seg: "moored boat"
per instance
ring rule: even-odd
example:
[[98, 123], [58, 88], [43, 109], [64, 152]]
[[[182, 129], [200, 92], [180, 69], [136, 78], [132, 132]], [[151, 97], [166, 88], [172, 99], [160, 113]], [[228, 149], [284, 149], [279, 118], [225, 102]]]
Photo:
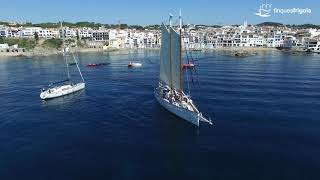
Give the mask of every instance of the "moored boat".
[[[78, 62], [73, 52], [70, 47], [66, 47], [64, 39], [65, 35], [65, 31], [64, 28], [62, 32], [63, 40], [63, 49], [62, 47], [63, 53], [63, 57], [65, 61], [67, 68], [67, 73], [68, 79], [63, 81], [53, 83], [48, 86], [48, 88], [43, 88], [40, 94], [40, 99], [45, 100], [55, 98], [67, 95], [81, 90], [85, 88], [85, 82], [78, 64]], [[82, 80], [83, 81], [75, 83], [71, 82], [69, 67], [75, 65], [76, 65], [76, 66]], [[69, 52], [70, 50], [74, 61], [73, 63], [68, 63], [68, 61], [66, 53]], [[61, 30], [62, 28], [62, 22], [61, 24]]]
[[88, 66], [86, 67], [94, 67], [107, 65], [111, 64], [109, 63], [91, 63], [86, 65]]
[[40, 93], [40, 98], [44, 100], [46, 99], [50, 99], [63, 96], [74, 93], [75, 92], [79, 91], [85, 88], [85, 83], [81, 82], [74, 84], [67, 84], [59, 86], [56, 86], [45, 90], [45, 88], [41, 94]]
[[143, 65], [140, 63], [136, 63], [131, 61], [128, 63], [128, 67], [139, 67]]

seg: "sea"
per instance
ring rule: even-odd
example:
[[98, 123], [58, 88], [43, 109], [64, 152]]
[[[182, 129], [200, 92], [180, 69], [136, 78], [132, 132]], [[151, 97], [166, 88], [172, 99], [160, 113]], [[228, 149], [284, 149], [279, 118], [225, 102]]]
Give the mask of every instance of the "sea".
[[[197, 68], [193, 72], [188, 71], [188, 80], [185, 79], [184, 88], [204, 116], [212, 119], [213, 125], [202, 123], [197, 127], [175, 116], [159, 105], [154, 96], [154, 88], [158, 85], [159, 73], [159, 50], [133, 50], [127, 51], [88, 53], [76, 54], [86, 83], [85, 90], [66, 96], [46, 101], [41, 100], [39, 96], [41, 89], [54, 82], [66, 79], [67, 75], [66, 67], [62, 56], [38, 57], [0, 57], [0, 180], [7, 180], [54, 180], [147, 179], [212, 179], [260, 179], [303, 180], [320, 179], [320, 54], [294, 54], [272, 51], [246, 57], [232, 57], [219, 52], [191, 52]], [[80, 81], [80, 76], [75, 66], [70, 66], [71, 78], [74, 82]], [[141, 62], [142, 67], [127, 68], [128, 61]], [[103, 66], [87, 67], [89, 63], [111, 63]]]

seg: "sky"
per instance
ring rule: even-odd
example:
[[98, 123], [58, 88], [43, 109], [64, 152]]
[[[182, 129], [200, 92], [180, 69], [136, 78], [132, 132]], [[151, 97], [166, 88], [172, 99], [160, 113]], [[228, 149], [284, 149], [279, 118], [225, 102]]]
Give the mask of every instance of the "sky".
[[[43, 22], [49, 22], [68, 21], [72, 22], [85, 21], [96, 22], [110, 24], [116, 24], [119, 20], [121, 23], [142, 25], [159, 24], [162, 22], [168, 23], [168, 14], [172, 13], [177, 19], [181, 8], [183, 17], [184, 24], [228, 25], [241, 24], [247, 19], [248, 24], [255, 24], [268, 21], [284, 23], [285, 24], [306, 24], [304, 23], [320, 24], [320, 0], [91, 0], [89, 1], [77, 0], [4, 0], [0, 4], [0, 21], [15, 21], [24, 22], [24, 21], [36, 23]], [[255, 15], [261, 4], [272, 4], [272, 8], [307, 8], [311, 9], [311, 14], [305, 14], [301, 15], [295, 14], [273, 14], [269, 17], [260, 17]]]

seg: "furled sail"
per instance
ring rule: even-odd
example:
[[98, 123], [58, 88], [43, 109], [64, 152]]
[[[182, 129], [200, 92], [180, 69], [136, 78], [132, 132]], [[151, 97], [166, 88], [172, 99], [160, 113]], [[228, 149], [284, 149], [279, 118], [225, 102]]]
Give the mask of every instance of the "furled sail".
[[181, 56], [181, 37], [171, 26], [170, 29], [170, 34], [171, 46], [170, 44], [171, 52], [171, 69], [172, 83], [172, 87], [178, 91], [182, 91], [183, 89], [182, 81]]
[[166, 84], [171, 86], [171, 77], [170, 71], [171, 67], [170, 62], [170, 34], [168, 30], [164, 24], [162, 24], [161, 29], [161, 33], [162, 33], [161, 38], [161, 42], [160, 61], [160, 80], [164, 82]]

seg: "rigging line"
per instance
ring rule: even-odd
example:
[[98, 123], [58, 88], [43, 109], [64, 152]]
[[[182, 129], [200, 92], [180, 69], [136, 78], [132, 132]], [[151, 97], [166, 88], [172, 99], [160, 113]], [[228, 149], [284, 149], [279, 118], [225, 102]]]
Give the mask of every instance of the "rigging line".
[[172, 54], [171, 50], [172, 46], [171, 41], [172, 41], [171, 34], [172, 32], [171, 31], [172, 27], [170, 25], [169, 32], [169, 43], [170, 41], [169, 46], [169, 55], [170, 69], [170, 89], [172, 93], [173, 86], [172, 71], [172, 59], [171, 52]]
[[188, 75], [188, 71], [185, 71], [187, 80], [188, 92], [188, 94], [191, 98], [191, 93], [190, 88]]
[[[184, 41], [186, 50], [186, 54], [188, 62], [188, 65], [190, 65], [190, 59], [191, 58], [192, 63], [194, 64], [194, 61], [191, 53], [190, 46], [188, 42], [189, 41]], [[188, 86], [189, 95], [191, 95], [190, 90], [190, 84], [188, 76], [188, 70], [189, 72], [191, 77], [191, 81], [194, 88], [195, 86], [194, 81], [192, 73], [192, 69], [189, 69], [189, 67], [186, 71], [187, 76], [187, 80]], [[188, 34], [186, 30], [186, 28], [184, 28], [185, 33], [184, 33], [187, 38], [188, 38]], [[190, 57], [189, 59], [189, 52], [190, 53]]]
[[[67, 69], [68, 80], [69, 78], [70, 80], [70, 73], [68, 61], [67, 57], [64, 51], [63, 53], [63, 57], [65, 61]], [[65, 48], [62, 50], [65, 51]]]
[[195, 64], [193, 59], [193, 64], [195, 65], [194, 68], [195, 75], [196, 79], [196, 81], [200, 87], [200, 83], [197, 71], [196, 65]]
[[180, 88], [182, 92], [183, 90], [183, 78], [182, 80], [183, 76], [183, 72], [182, 72], [183, 70], [181, 66], [182, 64], [182, 45], [181, 40], [183, 40], [182, 37], [182, 32], [181, 34], [182, 30], [180, 28], [179, 31], [179, 40], [180, 38], [179, 44], [180, 50], [179, 54], [180, 64], [179, 71], [180, 69], [180, 75], [179, 73], [180, 77]]
[[[190, 85], [190, 83], [188, 75], [188, 70], [184, 73], [186, 73], [187, 80], [188, 90], [189, 96], [191, 96]], [[186, 54], [188, 62], [189, 65], [190, 62], [189, 57], [188, 54], [187, 50], [188, 52], [187, 47], [187, 43], [185, 43], [186, 50]]]
[[177, 20], [172, 24], [178, 24], [179, 20]]
[[73, 51], [71, 50], [70, 50], [74, 59], [75, 62], [80, 75], [83, 82], [85, 82], [85, 81], [81, 72], [76, 58]]
[[[194, 71], [196, 76], [197, 82], [200, 86], [200, 83], [198, 75], [196, 68], [197, 67], [194, 67]], [[195, 65], [195, 61], [192, 55], [192, 54], [191, 50], [189, 53], [190, 53], [191, 60], [194, 65]], [[191, 70], [190, 69], [190, 71], [191, 71]], [[192, 77], [193, 77], [193, 76], [192, 75]], [[193, 79], [192, 78], [192, 80], [193, 80]]]
[[[190, 59], [191, 57], [191, 61], [194, 65], [195, 64], [191, 53], [190, 46], [188, 46], [189, 51], [190, 55], [190, 57], [189, 59], [188, 53], [186, 50], [186, 54], [188, 58], [188, 64], [190, 64]], [[189, 69], [190, 74], [191, 76], [191, 80], [194, 87], [194, 82], [192, 74], [192, 69]], [[194, 68], [195, 70], [195, 67]]]
[[[185, 49], [186, 56], [188, 63], [189, 65], [190, 63], [190, 62], [188, 54], [188, 48], [190, 47], [187, 46], [188, 44], [185, 40], [183, 36], [184, 45], [185, 43], [185, 47], [186, 51]], [[188, 76], [188, 71], [184, 72], [186, 73], [187, 80], [188, 90], [189, 96], [191, 96], [190, 85], [189, 79]]]
[[[78, 52], [79, 49], [77, 45], [74, 47], [75, 51], [73, 52]], [[76, 55], [76, 59], [81, 59], [79, 57], [79, 53], [76, 53], [75, 57]]]
[[[192, 73], [192, 69], [190, 68], [188, 69], [191, 77], [191, 81], [194, 88], [195, 86]], [[195, 62], [193, 62], [191, 54], [190, 54], [191, 58], [191, 63], [195, 64], [193, 63]], [[188, 59], [188, 62], [190, 66], [190, 59]], [[189, 54], [190, 52], [191, 53], [190, 49], [190, 45], [189, 47]], [[195, 67], [194, 66], [194, 68], [195, 68]]]
[[70, 79], [70, 72], [68, 62], [66, 57], [65, 56], [65, 60], [67, 68], [68, 79]]
[[195, 86], [193, 78], [192, 71], [192, 70], [191, 69], [189, 70], [191, 75], [191, 81], [194, 88]]

